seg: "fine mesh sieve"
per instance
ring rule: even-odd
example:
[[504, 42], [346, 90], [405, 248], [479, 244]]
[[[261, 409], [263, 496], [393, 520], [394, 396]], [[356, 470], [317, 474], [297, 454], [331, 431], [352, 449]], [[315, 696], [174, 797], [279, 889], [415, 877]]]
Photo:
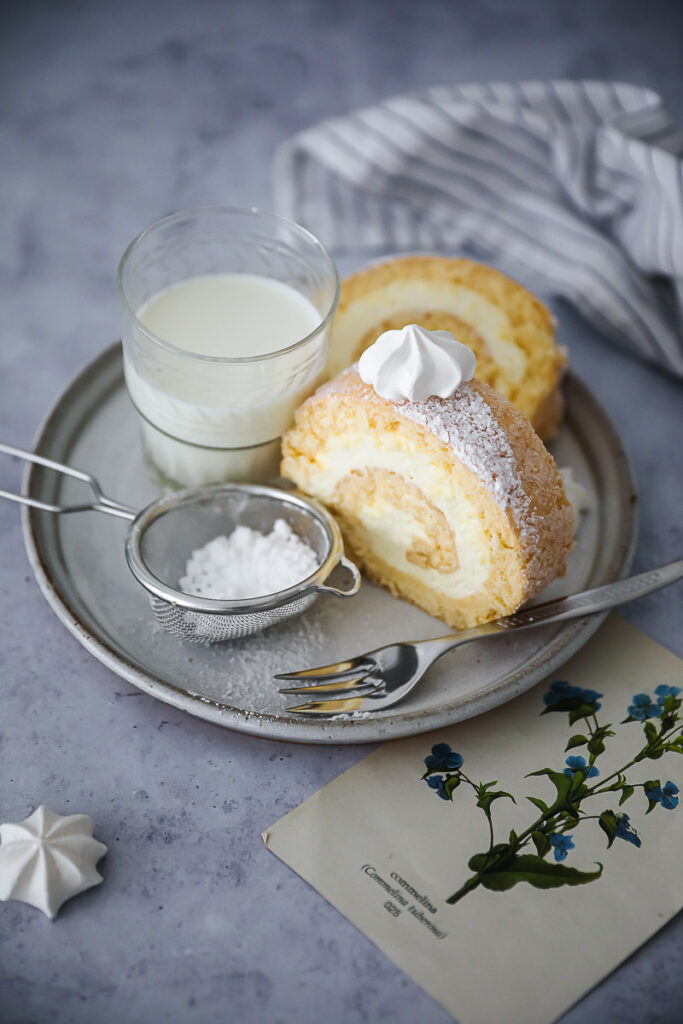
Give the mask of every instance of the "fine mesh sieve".
[[[0, 496], [52, 513], [62, 514], [88, 510], [99, 511], [130, 521], [125, 541], [125, 556], [131, 572], [148, 593], [155, 616], [167, 631], [185, 641], [211, 643], [247, 636], [309, 609], [320, 592], [346, 598], [356, 594], [361, 584], [358, 568], [344, 556], [340, 529], [331, 515], [315, 501], [296, 493], [259, 485], [227, 484], [182, 491], [162, 497], [137, 512], [106, 497], [92, 475], [1, 443], [0, 451], [78, 479], [89, 486], [95, 499], [81, 504], [62, 506], [0, 490]], [[188, 595], [177, 589], [177, 582], [184, 573], [186, 561], [193, 551], [219, 535], [231, 533], [238, 524], [269, 534], [277, 519], [284, 519], [295, 533], [315, 551], [319, 566], [309, 577], [284, 591], [242, 600], [222, 600]], [[325, 582], [339, 565], [352, 575], [347, 590]]]

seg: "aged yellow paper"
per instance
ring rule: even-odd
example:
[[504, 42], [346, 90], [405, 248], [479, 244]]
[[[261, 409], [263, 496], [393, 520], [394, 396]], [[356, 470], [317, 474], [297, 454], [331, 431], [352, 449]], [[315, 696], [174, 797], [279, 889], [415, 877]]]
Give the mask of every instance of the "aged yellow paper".
[[[548, 775], [524, 777], [546, 767], [560, 778], [574, 778], [566, 758], [583, 757], [588, 768], [577, 781], [578, 793], [621, 781], [612, 774], [639, 754], [647, 740], [643, 725], [660, 731], [665, 715], [656, 687], [683, 687], [683, 662], [633, 626], [613, 615], [584, 649], [557, 674], [513, 702], [483, 716], [434, 733], [385, 744], [275, 824], [263, 835], [268, 848], [300, 874], [463, 1024], [549, 1024], [672, 917], [683, 905], [683, 875], [680, 855], [683, 832], [683, 807], [676, 806], [675, 783], [681, 784], [683, 759], [676, 751], [641, 760], [624, 772], [624, 784], [636, 787], [620, 807], [623, 789], [576, 800], [581, 820], [574, 824], [558, 811], [558, 830], [543, 858], [552, 881], [557, 868], [581, 872], [581, 883], [541, 889], [522, 879], [502, 892], [476, 885], [451, 906], [445, 900], [472, 880], [471, 857], [491, 849], [489, 826], [473, 785], [497, 780], [487, 792], [508, 792], [490, 804], [496, 843], [502, 846], [520, 836], [543, 813], [528, 795], [552, 807], [557, 788]], [[596, 716], [569, 724], [568, 712], [541, 714], [546, 692], [555, 703], [567, 691], [549, 685], [560, 681], [601, 695]], [[608, 736], [588, 778], [591, 757], [585, 745], [565, 751], [568, 739], [610, 724], [616, 735]], [[451, 749], [450, 770], [432, 774], [434, 789], [422, 778], [431, 748], [445, 742]], [[463, 772], [451, 801], [438, 794], [438, 783]], [[523, 863], [537, 863], [535, 844], [529, 841], [520, 854], [533, 860], [514, 862], [521, 879]], [[512, 876], [493, 867], [487, 879], [506, 886]], [[623, 725], [629, 705], [644, 718]], [[649, 800], [639, 784], [661, 782]], [[597, 816], [613, 809], [615, 814], [602, 829]], [[633, 696], [644, 692], [652, 699], [633, 705]]]

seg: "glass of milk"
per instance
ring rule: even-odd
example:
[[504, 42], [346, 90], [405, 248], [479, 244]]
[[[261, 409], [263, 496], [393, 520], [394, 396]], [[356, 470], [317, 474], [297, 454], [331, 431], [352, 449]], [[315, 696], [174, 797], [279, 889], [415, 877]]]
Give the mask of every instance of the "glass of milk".
[[167, 484], [189, 486], [226, 481], [264, 480], [278, 475], [281, 434], [291, 422], [295, 408], [311, 393], [323, 375], [327, 357], [329, 327], [339, 301], [339, 280], [334, 263], [320, 242], [304, 228], [279, 217], [252, 209], [205, 207], [183, 211], [151, 225], [131, 243], [120, 262], [118, 280], [123, 313], [124, 370], [129, 394], [139, 415], [145, 453]]

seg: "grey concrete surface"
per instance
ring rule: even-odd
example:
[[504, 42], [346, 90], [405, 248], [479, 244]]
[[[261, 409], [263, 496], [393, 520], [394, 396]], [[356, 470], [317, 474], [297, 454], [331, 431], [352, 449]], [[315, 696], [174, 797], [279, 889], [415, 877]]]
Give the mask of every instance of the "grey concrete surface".
[[[154, 218], [189, 205], [216, 202], [269, 206], [271, 158], [277, 141], [320, 118], [403, 91], [433, 84], [491, 78], [601, 76], [643, 83], [661, 91], [674, 111], [681, 101], [680, 4], [624, 0], [560, 3], [425, 0], [418, 2], [297, 2], [29, 3], [4, 6], [0, 19], [0, 438], [28, 446], [46, 408], [75, 372], [118, 333], [115, 267], [128, 240]], [[17, 902], [0, 904], [0, 1021], [4, 1024], [139, 1024], [199, 1022], [444, 1022], [447, 1015], [320, 897], [264, 849], [259, 832], [366, 753], [365, 749], [286, 746], [226, 732], [180, 714], [131, 689], [89, 656], [54, 618], [29, 573], [15, 507], [0, 501], [0, 820], [20, 820], [42, 801], [61, 813], [88, 812], [97, 821], [97, 837], [109, 845], [102, 886], [67, 905], [55, 924]], [[562, 307], [560, 333], [577, 371], [590, 383], [617, 423], [634, 463], [642, 494], [637, 569], [682, 556], [683, 456], [680, 385], [620, 354]], [[662, 1024], [679, 1020], [683, 922], [680, 916], [567, 1014], [563, 1024]], [[632, 605], [627, 616], [683, 656], [683, 590], [680, 586]], [[0, 487], [18, 483], [18, 467], [3, 460]]]

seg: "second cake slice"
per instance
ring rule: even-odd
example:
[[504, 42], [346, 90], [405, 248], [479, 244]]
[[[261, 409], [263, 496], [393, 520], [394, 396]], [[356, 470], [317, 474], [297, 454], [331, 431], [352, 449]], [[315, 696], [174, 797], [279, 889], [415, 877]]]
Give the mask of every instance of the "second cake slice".
[[541, 438], [551, 438], [557, 431], [562, 420], [563, 406], [560, 384], [567, 357], [556, 342], [553, 319], [547, 308], [526, 288], [495, 269], [472, 260], [430, 256], [405, 256], [373, 265], [343, 280], [339, 308], [334, 321], [329, 366], [332, 375], [353, 363], [381, 332], [415, 322], [431, 330], [446, 330], [472, 349], [477, 357], [477, 377], [485, 381], [527, 415]]

